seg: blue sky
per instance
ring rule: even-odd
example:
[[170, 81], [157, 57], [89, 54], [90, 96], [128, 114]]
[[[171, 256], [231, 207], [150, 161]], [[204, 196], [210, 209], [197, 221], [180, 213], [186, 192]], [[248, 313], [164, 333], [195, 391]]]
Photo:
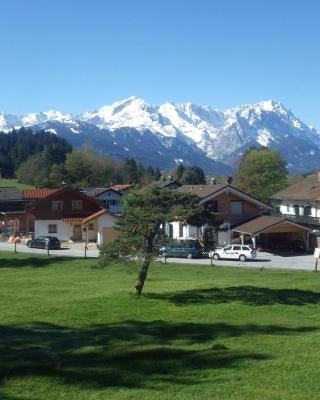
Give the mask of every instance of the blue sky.
[[281, 101], [305, 122], [320, 128], [320, 23], [320, 2], [315, 0], [270, 0], [266, 1], [252, 0], [197, 0], [158, 0], [112, 0], [5, 0], [1, 3], [0, 44], [0, 112], [21, 113], [51, 109], [80, 113], [132, 95], [144, 98], [147, 102], [156, 104], [167, 101], [206, 104], [218, 108], [226, 108], [272, 98]]

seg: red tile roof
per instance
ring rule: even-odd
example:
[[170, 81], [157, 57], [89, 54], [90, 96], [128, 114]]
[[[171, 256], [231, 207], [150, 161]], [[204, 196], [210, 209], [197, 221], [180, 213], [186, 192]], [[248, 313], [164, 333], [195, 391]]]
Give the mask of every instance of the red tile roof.
[[112, 189], [115, 191], [120, 191], [125, 190], [133, 186], [132, 184], [119, 184], [117, 185], [111, 186], [111, 190]]
[[112, 215], [112, 216], [117, 218], [119, 217], [111, 213], [104, 209], [103, 209], [99, 211], [94, 214], [91, 215], [87, 217], [83, 220], [83, 223], [86, 223], [92, 220], [97, 218], [102, 215], [106, 214], [108, 215]]
[[41, 188], [35, 188], [31, 189], [23, 189], [22, 192], [22, 198], [25, 200], [35, 200], [44, 198], [59, 190], [60, 189]]

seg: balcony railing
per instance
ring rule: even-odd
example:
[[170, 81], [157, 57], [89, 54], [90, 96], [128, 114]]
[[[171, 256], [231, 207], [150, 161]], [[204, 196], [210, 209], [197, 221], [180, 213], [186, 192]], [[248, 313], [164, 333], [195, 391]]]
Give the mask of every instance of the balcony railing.
[[319, 226], [320, 224], [320, 218], [318, 217], [309, 216], [299, 215], [294, 215], [278, 213], [273, 213], [274, 216], [277, 216], [285, 218], [293, 222], [295, 222], [303, 225], [312, 226]]

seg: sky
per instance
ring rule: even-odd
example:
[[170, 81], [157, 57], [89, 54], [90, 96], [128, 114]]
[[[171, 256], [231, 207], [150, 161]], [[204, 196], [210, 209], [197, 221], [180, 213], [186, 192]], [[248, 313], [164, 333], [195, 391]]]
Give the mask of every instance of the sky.
[[167, 101], [178, 102], [188, 102], [220, 108], [225, 108], [272, 99], [282, 102], [301, 120], [320, 129], [320, 2], [316, 0], [196, 0], [27, 0], [2, 0], [0, 10], [0, 111], [16, 114], [22, 114], [52, 109], [79, 114], [130, 96], [137, 96], [152, 104], [159, 104]]

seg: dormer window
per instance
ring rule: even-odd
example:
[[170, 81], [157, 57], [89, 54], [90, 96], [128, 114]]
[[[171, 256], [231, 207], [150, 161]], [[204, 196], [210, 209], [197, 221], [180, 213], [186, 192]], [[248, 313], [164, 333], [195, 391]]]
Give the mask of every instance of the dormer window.
[[57, 201], [52, 201], [52, 210], [55, 211], [62, 211], [63, 209], [63, 201], [59, 201], [61, 200]]
[[82, 210], [82, 200], [73, 200], [72, 203], [72, 210]]

